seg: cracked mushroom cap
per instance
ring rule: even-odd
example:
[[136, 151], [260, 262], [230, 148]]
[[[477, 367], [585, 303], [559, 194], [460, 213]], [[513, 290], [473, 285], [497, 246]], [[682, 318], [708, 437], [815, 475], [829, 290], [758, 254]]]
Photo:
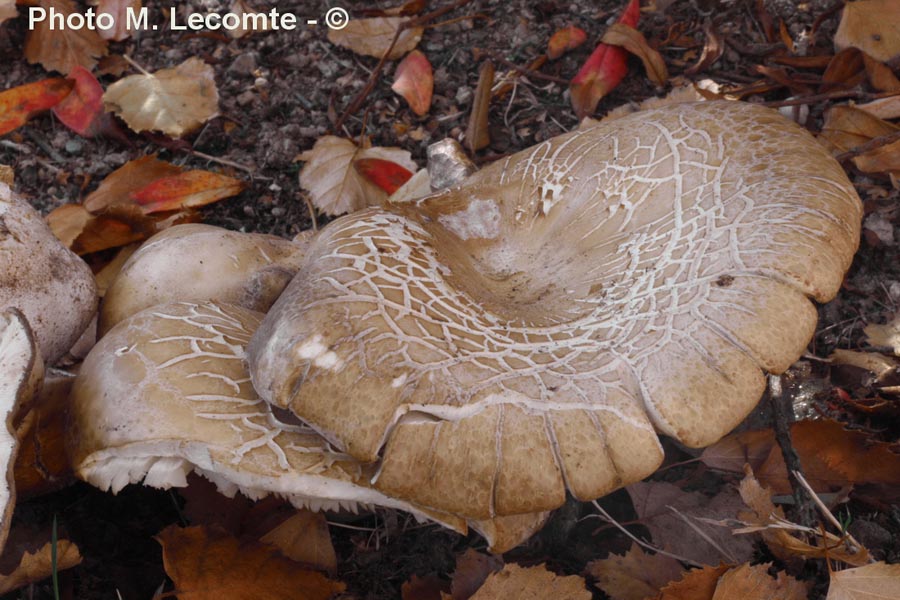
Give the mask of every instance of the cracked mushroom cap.
[[[367, 484], [374, 470], [337, 451], [310, 428], [283, 420], [254, 393], [244, 359], [244, 348], [263, 315], [240, 307], [221, 303], [176, 303], [153, 306], [117, 324], [91, 351], [79, 371], [71, 395], [70, 453], [77, 475], [99, 488], [116, 492], [128, 484], [143, 481], [146, 485], [164, 488], [186, 486], [186, 476], [192, 470], [212, 480], [225, 495], [233, 495], [237, 490], [254, 499], [276, 492], [296, 505], [317, 509], [356, 509], [357, 505], [377, 505], [405, 510], [464, 532], [467, 521], [457, 516], [428, 511], [385, 496]], [[542, 525], [547, 515], [527, 515], [524, 520], [507, 519], [472, 523], [500, 552], [516, 545]]]
[[203, 224], [184, 224], [171, 227], [151, 237], [128, 259], [106, 293], [100, 312], [99, 333], [103, 335], [118, 322], [150, 306], [176, 300], [189, 301], [216, 300], [264, 312], [269, 308], [296, 272], [309, 237], [291, 241], [270, 235], [243, 233]]
[[555, 138], [492, 164], [454, 188], [408, 204], [359, 212], [333, 222], [312, 242], [301, 270], [266, 316], [247, 349], [254, 386], [266, 401], [288, 408], [342, 451], [379, 467], [374, 483], [380, 491], [434, 509], [480, 518], [553, 509], [563, 503], [566, 489], [579, 499], [591, 499], [651, 474], [663, 458], [656, 431], [695, 447], [712, 443], [732, 429], [757, 404], [765, 385], [764, 372], [781, 372], [799, 357], [814, 332], [816, 310], [810, 298], [824, 302], [835, 295], [858, 244], [862, 205], [839, 164], [804, 130], [770, 110], [740, 102], [704, 102], [651, 109]]
[[28, 320], [36, 338], [44, 363], [52, 365], [72, 346], [89, 325], [97, 307], [97, 292], [93, 274], [85, 262], [60, 243], [38, 213], [24, 199], [14, 194], [6, 184], [0, 182], [0, 308], [14, 307], [20, 310]]
[[5, 473], [0, 479], [0, 551], [5, 544], [15, 503], [15, 483], [13, 473], [19, 442], [17, 432], [19, 422], [29, 404], [40, 388], [44, 372], [44, 366], [30, 326], [22, 313], [14, 308], [0, 311], [0, 414], [4, 423], [0, 430], [0, 472]]

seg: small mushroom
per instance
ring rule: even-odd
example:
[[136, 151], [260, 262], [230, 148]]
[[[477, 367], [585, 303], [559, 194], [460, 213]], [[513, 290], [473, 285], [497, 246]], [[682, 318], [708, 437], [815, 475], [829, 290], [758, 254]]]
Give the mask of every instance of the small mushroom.
[[754, 408], [765, 386], [764, 371], [780, 373], [799, 357], [813, 334], [817, 313], [811, 299], [822, 302], [834, 297], [858, 244], [862, 205], [842, 169], [807, 132], [771, 110], [741, 102], [701, 102], [647, 110], [558, 137], [486, 167], [456, 187], [418, 200], [355, 213], [333, 222], [310, 244], [303, 266], [264, 319], [248, 347], [249, 368], [258, 393], [271, 404], [289, 409], [336, 447], [360, 461], [379, 465], [373, 485], [383, 493], [434, 509], [480, 519], [554, 509], [564, 502], [566, 488], [578, 499], [593, 499], [654, 472], [663, 457], [656, 431], [694, 447], [710, 444], [726, 434]]
[[184, 224], [171, 227], [151, 237], [128, 259], [106, 293], [100, 314], [99, 330], [102, 335], [121, 320], [150, 306], [175, 300], [190, 301], [213, 299], [258, 311], [266, 311], [294, 275], [303, 256], [309, 237], [303, 236], [291, 241], [269, 235], [241, 233], [203, 224]]
[[[359, 505], [376, 505], [397, 508], [437, 521], [457, 531], [466, 531], [466, 520], [455, 515], [438, 513], [387, 497], [368, 484], [375, 470], [336, 450], [312, 430], [293, 419], [284, 420], [253, 391], [244, 360], [244, 348], [263, 315], [241, 307], [227, 304], [179, 302], [153, 306], [118, 323], [98, 342], [86, 358], [72, 387], [71, 404], [70, 452], [77, 475], [101, 489], [117, 492], [128, 484], [142, 481], [147, 485], [164, 488], [185, 486], [187, 474], [192, 470], [212, 480], [226, 496], [239, 491], [254, 499], [276, 492], [296, 505], [317, 509], [355, 509]], [[528, 515], [521, 518], [474, 524], [499, 551], [518, 544], [544, 522], [546, 515]]]
[[15, 307], [23, 313], [32, 328], [44, 362], [51, 366], [72, 346], [89, 324], [97, 306], [96, 287], [92, 273], [87, 264], [58, 241], [38, 213], [22, 198], [14, 194], [6, 184], [0, 182], [0, 308]]
[[40, 387], [44, 371], [43, 363], [31, 329], [24, 315], [16, 309], [0, 310], [0, 413], [4, 423], [0, 430], [0, 470], [4, 475], [0, 480], [0, 551], [5, 544], [15, 503], [15, 484], [13, 473], [19, 443], [17, 429], [25, 410]]

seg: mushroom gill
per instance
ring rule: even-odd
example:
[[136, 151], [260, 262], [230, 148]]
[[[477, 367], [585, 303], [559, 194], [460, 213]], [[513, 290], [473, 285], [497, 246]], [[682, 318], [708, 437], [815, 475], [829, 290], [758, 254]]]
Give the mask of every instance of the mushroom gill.
[[663, 458], [656, 431], [692, 446], [708, 445], [727, 433], [755, 406], [765, 386], [764, 372], [781, 372], [799, 357], [814, 332], [816, 310], [810, 298], [824, 302], [835, 295], [858, 244], [861, 202], [840, 166], [804, 130], [768, 109], [734, 101], [671, 105], [641, 112], [552, 139], [487, 167], [458, 186], [409, 203], [355, 213], [333, 222], [311, 243], [299, 272], [266, 316], [247, 348], [253, 384], [263, 399], [290, 410], [349, 456], [377, 466], [373, 483], [380, 492], [436, 510], [480, 518], [549, 510], [562, 504], [567, 489], [579, 499], [592, 499], [652, 473]]

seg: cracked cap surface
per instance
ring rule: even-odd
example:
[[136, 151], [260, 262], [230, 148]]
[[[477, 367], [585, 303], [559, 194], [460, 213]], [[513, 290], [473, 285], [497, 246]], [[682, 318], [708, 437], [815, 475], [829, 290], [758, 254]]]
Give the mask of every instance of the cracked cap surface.
[[813, 333], [817, 314], [810, 298], [824, 302], [835, 295], [858, 243], [862, 205], [842, 169], [808, 133], [771, 110], [739, 102], [705, 102], [644, 111], [558, 137], [486, 167], [458, 187], [387, 210], [369, 209], [332, 222], [314, 241], [299, 272], [261, 324], [248, 349], [252, 381], [263, 399], [289, 409], [347, 454], [376, 465], [375, 486], [383, 492], [439, 510], [480, 518], [553, 509], [563, 502], [567, 488], [579, 499], [595, 498], [652, 473], [663, 458], [656, 431], [692, 446], [708, 445], [727, 433], [755, 406], [764, 388], [764, 371], [781, 372], [799, 357]]

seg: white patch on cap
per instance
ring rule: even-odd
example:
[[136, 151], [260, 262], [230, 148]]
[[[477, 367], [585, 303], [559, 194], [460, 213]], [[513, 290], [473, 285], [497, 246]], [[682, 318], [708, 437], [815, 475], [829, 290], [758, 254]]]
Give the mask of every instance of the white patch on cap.
[[500, 213], [497, 203], [493, 200], [475, 200], [470, 202], [466, 210], [451, 214], [440, 216], [437, 220], [447, 229], [463, 240], [474, 238], [492, 239], [498, 236], [500, 232]]
[[311, 361], [313, 365], [319, 368], [337, 370], [341, 368], [343, 362], [334, 351], [329, 350], [322, 342], [322, 336], [317, 334], [310, 339], [299, 346], [296, 351], [297, 358]]

